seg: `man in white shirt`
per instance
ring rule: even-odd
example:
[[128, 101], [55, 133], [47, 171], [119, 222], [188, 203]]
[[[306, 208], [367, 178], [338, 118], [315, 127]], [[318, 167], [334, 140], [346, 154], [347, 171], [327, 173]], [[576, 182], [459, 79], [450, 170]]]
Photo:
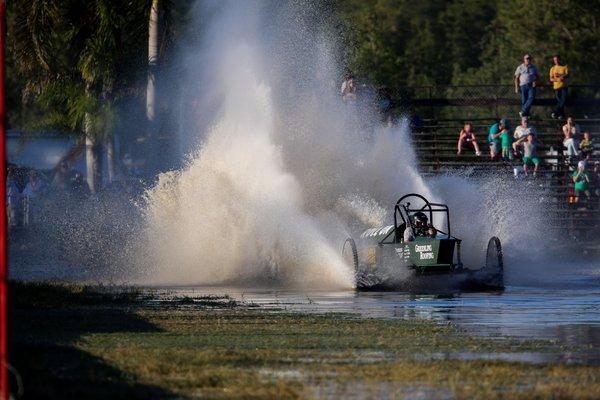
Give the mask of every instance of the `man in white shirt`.
[[523, 63], [516, 68], [514, 81], [515, 85], [515, 93], [520, 94], [521, 96], [521, 110], [519, 114], [521, 117], [530, 115], [530, 110], [536, 95], [536, 83], [539, 76], [537, 69], [532, 63], [533, 57], [529, 54], [524, 54]]
[[512, 145], [515, 153], [519, 153], [519, 150], [523, 143], [527, 140], [527, 137], [530, 133], [537, 137], [537, 132], [535, 128], [528, 123], [528, 117], [521, 117], [521, 125], [515, 128], [514, 136], [514, 140]]

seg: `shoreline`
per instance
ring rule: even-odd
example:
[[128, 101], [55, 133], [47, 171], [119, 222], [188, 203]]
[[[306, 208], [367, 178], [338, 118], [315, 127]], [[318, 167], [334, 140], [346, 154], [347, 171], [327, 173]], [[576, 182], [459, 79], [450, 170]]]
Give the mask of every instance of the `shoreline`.
[[25, 398], [47, 397], [88, 398], [265, 398], [413, 397], [440, 398], [600, 398], [600, 365], [571, 364], [552, 357], [558, 354], [598, 350], [575, 345], [568, 347], [549, 340], [526, 340], [507, 337], [481, 337], [469, 334], [458, 326], [419, 320], [388, 320], [338, 313], [318, 314], [265, 309], [255, 304], [237, 301], [226, 295], [184, 297], [162, 300], [146, 290], [69, 284], [11, 282], [11, 317], [10, 360], [23, 379]]

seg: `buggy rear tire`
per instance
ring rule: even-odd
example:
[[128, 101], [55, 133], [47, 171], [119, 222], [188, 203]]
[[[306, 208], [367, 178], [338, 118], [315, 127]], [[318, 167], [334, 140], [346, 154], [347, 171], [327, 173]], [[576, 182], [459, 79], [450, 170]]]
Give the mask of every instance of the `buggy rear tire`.
[[502, 273], [504, 268], [503, 261], [503, 256], [501, 243], [498, 237], [493, 236], [489, 240], [486, 253], [486, 261], [485, 268], [489, 271], [497, 271], [498, 273]]
[[357, 248], [354, 240], [350, 237], [347, 237], [342, 247], [342, 256], [346, 262], [347, 262], [353, 267], [356, 278], [358, 275], [359, 265]]

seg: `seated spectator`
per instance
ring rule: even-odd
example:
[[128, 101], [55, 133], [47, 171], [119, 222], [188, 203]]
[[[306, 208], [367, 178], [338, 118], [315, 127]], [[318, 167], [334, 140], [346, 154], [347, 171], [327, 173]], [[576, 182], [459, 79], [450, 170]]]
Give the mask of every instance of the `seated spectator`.
[[502, 132], [508, 129], [508, 124], [507, 120], [503, 118], [498, 122], [494, 123], [489, 130], [488, 139], [490, 150], [490, 159], [493, 161], [497, 159], [501, 152], [501, 145], [502, 141], [501, 138]]
[[596, 161], [594, 164], [593, 174], [592, 179], [593, 191], [596, 196], [596, 197], [600, 197], [600, 162]]
[[513, 138], [514, 138], [514, 142], [512, 143], [512, 147], [515, 155], [519, 154], [521, 148], [523, 143], [527, 140], [527, 138], [530, 133], [536, 137], [537, 133], [534, 127], [530, 125], [528, 117], [521, 117], [521, 123], [515, 130]]
[[580, 194], [585, 194], [589, 199], [590, 193], [590, 181], [591, 181], [589, 173], [586, 170], [586, 161], [579, 161], [578, 165], [577, 170], [572, 173], [572, 179], [574, 183], [574, 203], [578, 203]]
[[529, 133], [526, 140], [523, 144], [523, 167], [524, 175], [527, 176], [528, 174], [528, 167], [531, 163], [534, 167], [533, 176], [536, 176], [539, 170], [540, 160], [537, 154], [537, 148], [540, 143], [536, 138], [536, 137], [533, 133]]
[[583, 138], [579, 145], [579, 150], [580, 148], [582, 158], [585, 159], [590, 159], [588, 158], [592, 155], [593, 149], [593, 142], [588, 131], [583, 133]]
[[354, 84], [354, 77], [350, 74], [348, 75], [347, 75], [345, 80], [342, 84], [341, 89], [341, 93], [342, 99], [344, 102], [351, 101], [355, 101], [356, 99], [356, 88]]
[[568, 117], [566, 123], [564, 124], [562, 128], [564, 134], [565, 131], [570, 131], [573, 137], [578, 138], [579, 135], [581, 130], [579, 124], [577, 124], [574, 120], [572, 116]]
[[458, 145], [458, 149], [457, 153], [459, 156], [462, 152], [463, 147], [468, 146], [474, 149], [477, 156], [481, 156], [481, 153], [477, 142], [475, 136], [472, 131], [472, 123], [466, 123], [461, 131], [459, 135]]
[[575, 123], [572, 117], [568, 117], [567, 122], [562, 128], [564, 137], [563, 141], [563, 145], [567, 150], [567, 155], [569, 158], [578, 156], [578, 137], [580, 133], [580, 129], [579, 125]]

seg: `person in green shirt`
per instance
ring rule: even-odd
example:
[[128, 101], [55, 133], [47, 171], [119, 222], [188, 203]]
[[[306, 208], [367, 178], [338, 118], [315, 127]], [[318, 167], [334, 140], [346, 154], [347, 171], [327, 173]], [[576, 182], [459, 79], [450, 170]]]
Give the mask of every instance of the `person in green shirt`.
[[506, 119], [503, 119], [504, 123], [500, 132], [501, 156], [503, 161], [513, 161], [512, 142], [513, 137], [512, 135]]
[[586, 170], [586, 161], [579, 161], [577, 170], [573, 172], [572, 177], [574, 184], [574, 200], [576, 204], [579, 200], [579, 197], [581, 193], [585, 194], [588, 199], [590, 197], [590, 193], [589, 189], [590, 185], [590, 178], [589, 174]]
[[507, 126], [508, 123], [506, 119], [503, 118], [498, 122], [495, 123], [490, 127], [488, 135], [488, 139], [490, 150], [490, 157], [493, 162], [496, 158], [500, 155], [501, 151], [501, 141], [500, 136], [502, 132]]

